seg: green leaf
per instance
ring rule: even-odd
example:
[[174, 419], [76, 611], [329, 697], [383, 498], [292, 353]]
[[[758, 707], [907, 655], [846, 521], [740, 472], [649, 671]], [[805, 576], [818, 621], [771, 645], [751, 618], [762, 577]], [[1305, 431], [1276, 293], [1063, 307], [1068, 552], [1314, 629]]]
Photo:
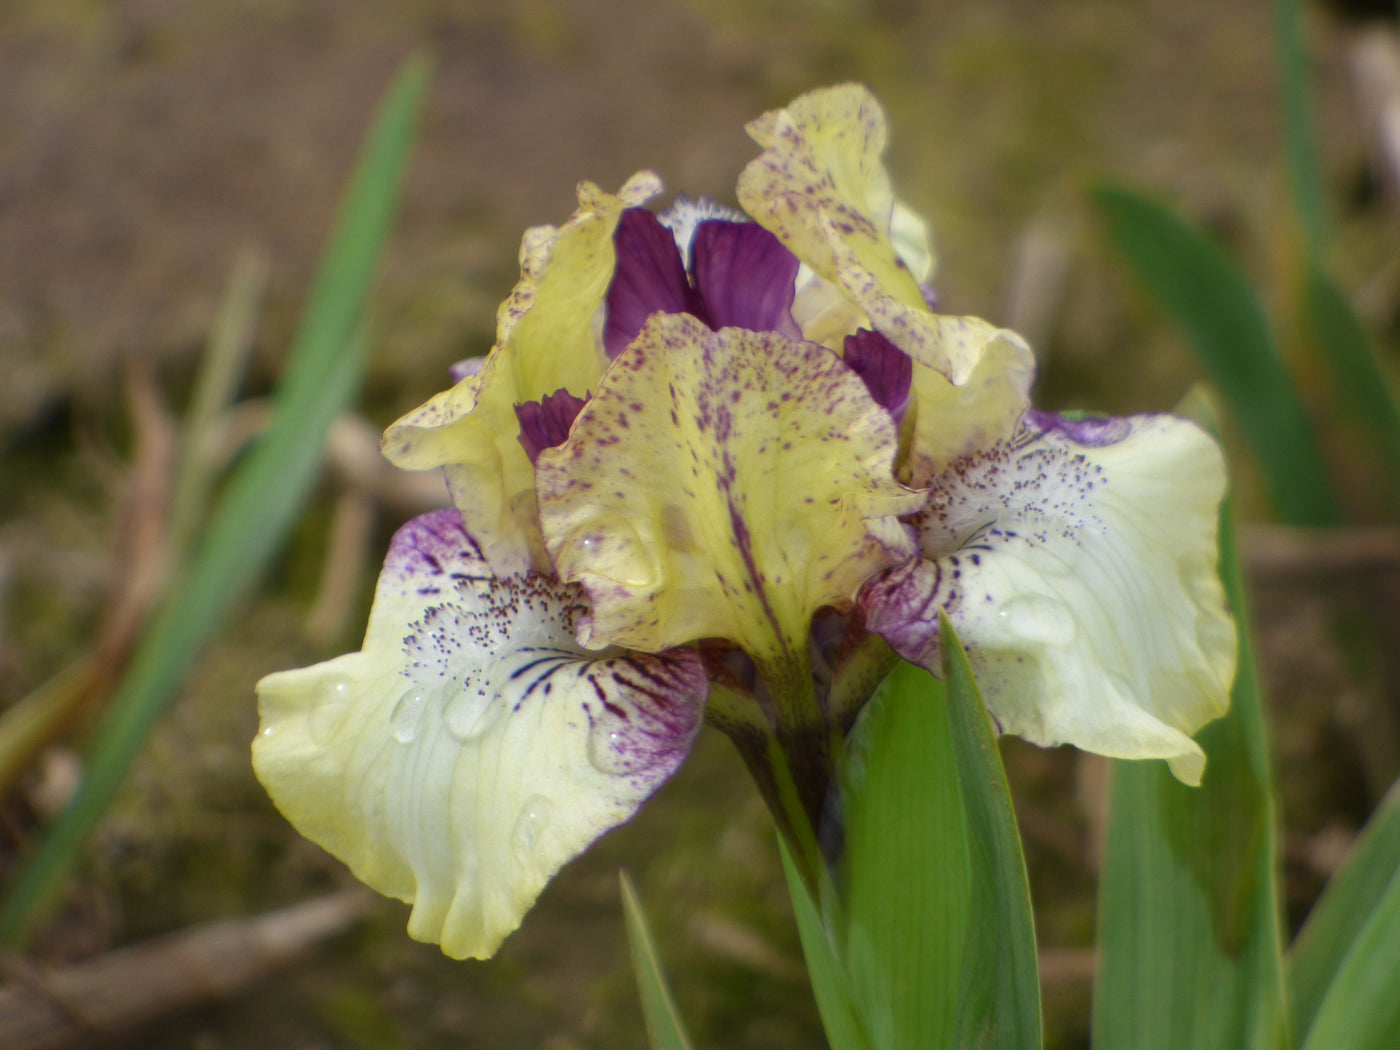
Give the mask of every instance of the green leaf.
[[1325, 212], [1323, 184], [1319, 169], [1308, 88], [1308, 64], [1301, 25], [1302, 0], [1276, 0], [1274, 7], [1278, 56], [1280, 98], [1289, 175], [1297, 213], [1304, 235], [1307, 253], [1311, 255], [1321, 249], [1325, 232]]
[[1221, 571], [1240, 631], [1240, 662], [1229, 713], [1197, 734], [1209, 760], [1201, 787], [1194, 789], [1178, 783], [1160, 761], [1114, 761], [1108, 836], [1099, 896], [1099, 964], [1094, 996], [1094, 1046], [1099, 1050], [1274, 1050], [1288, 1044], [1282, 979], [1272, 793], [1259, 690], [1234, 543], [1232, 520], [1227, 506], [1221, 516]]
[[1309, 333], [1331, 378], [1335, 414], [1339, 420], [1352, 422], [1358, 429], [1368, 451], [1378, 454], [1386, 469], [1377, 473], [1379, 482], [1387, 484], [1392, 501], [1400, 497], [1397, 485], [1400, 478], [1400, 414], [1387, 377], [1373, 353], [1366, 333], [1348, 301], [1315, 260], [1307, 265], [1306, 314]]
[[620, 880], [626, 927], [633, 965], [639, 986], [650, 1043], [654, 1050], [690, 1050], [691, 1045], [668, 986], [654, 941], [630, 878], [622, 871]]
[[1040, 995], [1034, 926], [1026, 868], [1008, 785], [991, 723], [966, 656], [946, 615], [941, 618], [941, 645], [952, 741], [968, 825], [972, 881], [971, 907], [962, 961], [957, 1047], [990, 1050], [1023, 1050], [1041, 1047]]
[[[1331, 879], [1291, 949], [1288, 962], [1290, 1005], [1294, 1030], [1301, 1038], [1309, 1033], [1321, 1005], [1355, 942], [1378, 908], [1400, 867], [1400, 782], [1396, 783], [1368, 822], [1340, 872]], [[1400, 944], [1400, 928], [1390, 935]]]
[[[861, 1025], [850, 984], [818, 905], [813, 899], [784, 838], [779, 836], [778, 843], [814, 996], [831, 1050], [870, 1050], [872, 1044]], [[828, 886], [828, 899], [834, 901], [834, 895]]]
[[834, 938], [843, 958], [857, 1008], [874, 1050], [954, 1047], [962, 989], [964, 944], [972, 898], [973, 868], [943, 685], [920, 668], [900, 663], [867, 706], [853, 732], [842, 783], [846, 842], [843, 875], [844, 928]]
[[170, 702], [188, 664], [220, 624], [232, 604], [261, 575], [294, 523], [316, 475], [327, 430], [357, 391], [365, 363], [364, 342], [355, 336], [378, 258], [387, 235], [428, 69], [425, 60], [413, 59], [402, 68], [384, 99], [345, 197], [275, 399], [272, 426], [234, 473], [212, 513], [208, 530], [177, 586], [139, 643], [131, 665], [99, 727], [85, 778], [70, 804], [24, 869], [0, 916], [0, 941], [15, 945], [62, 886], [84, 840], [99, 818], [153, 725]]
[[1276, 509], [1288, 523], [1303, 526], [1326, 526], [1338, 522], [1338, 513], [1321, 454], [1295, 386], [1276, 349], [1262, 308], [1241, 272], [1204, 235], [1161, 206], [1126, 190], [1099, 188], [1092, 196], [1107, 223], [1110, 238], [1155, 303], [1186, 331], [1203, 368], [1220, 391], [1258, 461]]
[[1303, 1050], [1331, 1050], [1342, 1047], [1352, 1050], [1393, 1050], [1400, 1027], [1400, 997], [1397, 993], [1397, 976], [1400, 972], [1400, 870], [1396, 870], [1362, 930], [1353, 942], [1324, 997], [1303, 1045]]

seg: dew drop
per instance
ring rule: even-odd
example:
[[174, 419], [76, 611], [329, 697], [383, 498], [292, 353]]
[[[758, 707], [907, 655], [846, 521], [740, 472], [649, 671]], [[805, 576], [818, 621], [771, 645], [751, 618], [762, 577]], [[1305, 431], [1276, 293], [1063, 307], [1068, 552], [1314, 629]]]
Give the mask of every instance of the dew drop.
[[613, 776], [622, 775], [631, 771], [636, 757], [631, 755], [626, 736], [615, 729], [610, 729], [606, 722], [593, 727], [590, 733], [587, 748], [587, 754], [590, 762], [599, 772]]
[[410, 744], [416, 735], [426, 701], [422, 693], [412, 692], [403, 694], [394, 706], [390, 720], [392, 736], [401, 744]]
[[624, 518], [618, 515], [603, 513], [595, 516], [569, 536], [564, 552], [572, 562], [574, 570], [599, 575], [630, 587], [647, 588], [657, 584], [659, 573], [655, 559], [634, 527]]
[[459, 741], [466, 741], [479, 736], [486, 732], [499, 719], [502, 705], [495, 694], [488, 692], [483, 696], [478, 687], [468, 683], [467, 687], [450, 700], [444, 714], [445, 725], [451, 735]]
[[533, 854], [543, 833], [551, 822], [554, 811], [553, 803], [542, 795], [534, 794], [527, 798], [516, 820], [512, 834], [512, 845], [520, 861], [525, 861]]
[[997, 611], [1007, 630], [1025, 640], [1052, 646], [1066, 646], [1074, 641], [1078, 633], [1076, 621], [1063, 603], [1041, 595], [1028, 594], [1010, 599]]

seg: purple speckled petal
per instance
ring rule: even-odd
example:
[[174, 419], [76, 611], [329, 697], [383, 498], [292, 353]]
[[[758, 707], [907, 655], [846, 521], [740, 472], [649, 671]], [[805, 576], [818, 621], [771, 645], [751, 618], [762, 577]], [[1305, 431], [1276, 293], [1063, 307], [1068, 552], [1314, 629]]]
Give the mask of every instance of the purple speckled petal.
[[632, 208], [622, 212], [614, 237], [617, 261], [614, 275], [606, 297], [606, 320], [602, 337], [608, 357], [615, 357], [628, 347], [653, 313], [687, 313], [706, 319], [699, 297], [690, 286], [682, 259], [673, 234], [648, 209]]
[[563, 444], [567, 438], [571, 425], [588, 400], [574, 396], [563, 388], [545, 396], [539, 401], [531, 401], [516, 405], [514, 409], [520, 425], [519, 440], [531, 463], [535, 463], [542, 450]]
[[1023, 419], [1029, 427], [1041, 432], [1055, 432], [1078, 445], [1095, 448], [1111, 445], [1126, 439], [1132, 431], [1132, 423], [1127, 417], [1093, 416], [1074, 419], [1052, 412], [1030, 409]]
[[913, 373], [913, 360], [881, 334], [867, 329], [862, 329], [845, 338], [843, 360], [865, 383], [875, 401], [889, 412], [897, 424], [902, 420], [908, 405]]
[[912, 517], [923, 556], [873, 577], [859, 600], [871, 629], [881, 634], [901, 656], [936, 671], [939, 667], [938, 614], [946, 611], [966, 648], [989, 709], [1007, 730], [1044, 745], [1065, 742], [1112, 757], [1166, 757], [1181, 780], [1199, 782], [1205, 757], [1190, 735], [1225, 709], [1235, 665], [1236, 637], [1217, 573], [1217, 515], [1226, 480], [1220, 451], [1200, 428], [1178, 418], [1148, 415], [1113, 421], [1114, 426], [1082, 428], [1074, 421], [1040, 430], [1033, 419], [1014, 438], [955, 463], [932, 481], [926, 507]]
[[757, 331], [773, 331], [797, 341], [802, 335], [791, 314], [799, 261], [773, 234], [755, 223], [708, 220], [698, 224], [691, 245], [691, 272], [708, 315], [706, 319], [712, 328], [737, 327]]
[[625, 821], [680, 766], [701, 723], [708, 684], [701, 656], [688, 648], [655, 654], [587, 654], [573, 641], [579, 621], [589, 610], [580, 587], [534, 571], [494, 572], [454, 509], [414, 518], [395, 535], [379, 582], [364, 649], [323, 664], [268, 676], [258, 686], [262, 728], [254, 745], [254, 768], [278, 806], [299, 830], [347, 862], [358, 877], [382, 893], [413, 903], [408, 932], [456, 957], [490, 955], [516, 925], [554, 871], [608, 830]]

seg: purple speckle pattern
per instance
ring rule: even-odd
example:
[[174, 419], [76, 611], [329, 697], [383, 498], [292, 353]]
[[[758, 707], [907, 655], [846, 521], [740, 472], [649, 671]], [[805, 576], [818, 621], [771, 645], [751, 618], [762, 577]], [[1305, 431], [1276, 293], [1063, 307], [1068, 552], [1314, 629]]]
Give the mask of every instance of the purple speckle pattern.
[[1057, 413], [1032, 409], [1026, 413], [1024, 424], [1029, 428], [1042, 432], [1054, 432], [1081, 446], [1096, 448], [1115, 444], [1127, 438], [1132, 430], [1132, 422], [1125, 417], [1095, 416], [1072, 419]]
[[[567, 577], [583, 581], [595, 607], [588, 637], [650, 648], [706, 637], [728, 637], [745, 642], [788, 635], [820, 605], [849, 602], [860, 581], [880, 567], [913, 554], [913, 543], [901, 535], [903, 550], [889, 551], [874, 519], [899, 513], [891, 506], [902, 498], [911, 511], [919, 499], [892, 480], [895, 428], [855, 376], [829, 348], [768, 333], [726, 328], [714, 333], [692, 316], [656, 317], [611, 369], [563, 448], [541, 457], [536, 481], [542, 524], [550, 554]], [[643, 534], [622, 526], [638, 507], [639, 482], [644, 504], [662, 502], [655, 527]], [[690, 523], [723, 524], [723, 535], [707, 534], [703, 544], [687, 531]], [[660, 600], [677, 587], [694, 601]], [[792, 614], [795, 602], [811, 605], [806, 614]], [[645, 428], [636, 423], [643, 402], [648, 416]]]
[[897, 424], [902, 420], [908, 407], [913, 371], [913, 360], [882, 334], [863, 328], [845, 338], [843, 360], [864, 381], [874, 400], [889, 412]]
[[1102, 468], [1081, 451], [1083, 444], [1059, 430], [1027, 426], [1013, 439], [959, 461], [932, 481], [926, 506], [908, 520], [917, 530], [922, 556], [876, 576], [864, 587], [859, 601], [870, 629], [882, 635], [901, 656], [931, 669], [939, 668], [939, 608], [946, 610], [957, 624], [960, 610], [970, 603], [989, 603], [1009, 596], [994, 598], [990, 590], [998, 576], [990, 570], [1000, 558], [1034, 559], [1047, 547], [1084, 544], [1105, 533], [1105, 526], [1094, 511], [1096, 493], [1108, 483]]
[[599, 657], [581, 650], [574, 640], [577, 623], [589, 610], [582, 588], [533, 571], [494, 575], [454, 509], [443, 509], [409, 521], [394, 537], [380, 582], [380, 602], [387, 596], [398, 609], [417, 609], [405, 627], [400, 617], [405, 692], [423, 696], [428, 709], [462, 735], [542, 704], [575, 704], [579, 745], [575, 760], [628, 781], [618, 805], [634, 806], [679, 768], [702, 721], [708, 682], [701, 657], [689, 648], [660, 653]]
[[562, 388], [551, 394], [545, 395], [541, 400], [522, 403], [514, 408], [520, 427], [518, 438], [532, 465], [536, 462], [541, 451], [561, 445], [567, 440], [570, 428], [587, 401], [587, 397], [579, 398]]

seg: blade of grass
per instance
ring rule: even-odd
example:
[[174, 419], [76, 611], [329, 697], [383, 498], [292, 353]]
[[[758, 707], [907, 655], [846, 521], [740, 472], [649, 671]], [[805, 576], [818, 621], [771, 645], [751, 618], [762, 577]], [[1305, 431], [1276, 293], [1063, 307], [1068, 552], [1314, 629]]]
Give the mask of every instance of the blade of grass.
[[201, 362], [194, 392], [182, 426], [180, 463], [175, 483], [170, 527], [171, 549], [183, 557], [207, 506], [215, 478], [213, 456], [218, 419], [235, 399], [247, 368], [268, 271], [267, 258], [248, 248], [238, 254]]
[[620, 872], [620, 881], [626, 928], [634, 971], [638, 982], [650, 1044], [653, 1050], [690, 1050], [691, 1046], [664, 974], [654, 940], [632, 883], [626, 872]]
[[[1301, 1037], [1308, 1033], [1324, 998], [1352, 946], [1381, 901], [1395, 873], [1400, 870], [1400, 782], [1395, 783], [1368, 822], [1341, 870], [1331, 879], [1291, 949], [1288, 961], [1290, 1004], [1294, 1031]], [[1400, 930], [1393, 935], [1400, 941]]]
[[846, 844], [843, 893], [846, 927], [837, 939], [859, 1014], [875, 1050], [955, 1046], [963, 972], [963, 952], [972, 897], [972, 861], [943, 684], [918, 667], [901, 663], [888, 677], [857, 722], [842, 773]]
[[1400, 973], [1400, 870], [1393, 872], [1383, 894], [1342, 961], [1318, 1009], [1302, 1050], [1332, 1050], [1341, 1046], [1351, 1050], [1393, 1050], [1400, 1027], [1400, 997], [1396, 993], [1396, 975]]
[[[822, 911], [814, 900], [784, 838], [780, 834], [778, 843], [814, 996], [831, 1050], [870, 1050], [872, 1044], [864, 1029], [858, 1013], [854, 995], [842, 962], [832, 941], [828, 923], [823, 921]], [[841, 925], [838, 920], [830, 925]]]
[[1093, 1012], [1095, 1050], [1275, 1050], [1288, 1045], [1282, 978], [1273, 803], [1260, 697], [1229, 507], [1221, 515], [1221, 571], [1240, 632], [1240, 660], [1229, 713], [1197, 735], [1209, 759], [1201, 787], [1192, 789], [1174, 780], [1163, 762], [1114, 762], [1108, 837], [1099, 898], [1099, 958]]
[[1325, 234], [1325, 209], [1322, 182], [1317, 161], [1308, 86], [1308, 69], [1301, 26], [1301, 0], [1277, 0], [1274, 5], [1281, 109], [1291, 187], [1308, 254], [1312, 255], [1321, 249]]
[[1374, 354], [1365, 331], [1349, 302], [1315, 259], [1307, 264], [1306, 315], [1309, 334], [1330, 374], [1337, 418], [1355, 423], [1368, 449], [1378, 453], [1386, 469], [1374, 474], [1387, 488], [1393, 506], [1400, 502], [1400, 413], [1389, 381]]
[[426, 61], [418, 57], [405, 64], [389, 90], [362, 152], [320, 267], [309, 303], [276, 395], [273, 422], [265, 437], [233, 474], [214, 511], [207, 532], [185, 576], [142, 639], [132, 663], [98, 731], [86, 775], [76, 795], [24, 868], [0, 915], [0, 942], [17, 944], [61, 888], [81, 846], [149, 732], [169, 702], [190, 660], [220, 623], [231, 604], [263, 570], [290, 529], [313, 480], [330, 423], [355, 394], [364, 368], [363, 344], [355, 336], [376, 263], [387, 234], [428, 70]]
[[1009, 789], [990, 721], [965, 653], [947, 616], [941, 616], [941, 648], [953, 747], [968, 822], [972, 881], [969, 923], [965, 936], [956, 1046], [995, 1050], [1035, 1050], [1042, 1045], [1039, 977], [1031, 900], [1025, 863]]
[[1166, 209], [1138, 195], [1119, 189], [1100, 188], [1093, 192], [1095, 204], [1106, 221], [1110, 238], [1152, 299], [1188, 334], [1203, 368], [1219, 390], [1245, 436], [1263, 472], [1275, 508], [1288, 523], [1303, 526], [1335, 525], [1339, 518], [1323, 459], [1296, 389], [1275, 348], [1264, 312], [1241, 272], [1206, 237]]

